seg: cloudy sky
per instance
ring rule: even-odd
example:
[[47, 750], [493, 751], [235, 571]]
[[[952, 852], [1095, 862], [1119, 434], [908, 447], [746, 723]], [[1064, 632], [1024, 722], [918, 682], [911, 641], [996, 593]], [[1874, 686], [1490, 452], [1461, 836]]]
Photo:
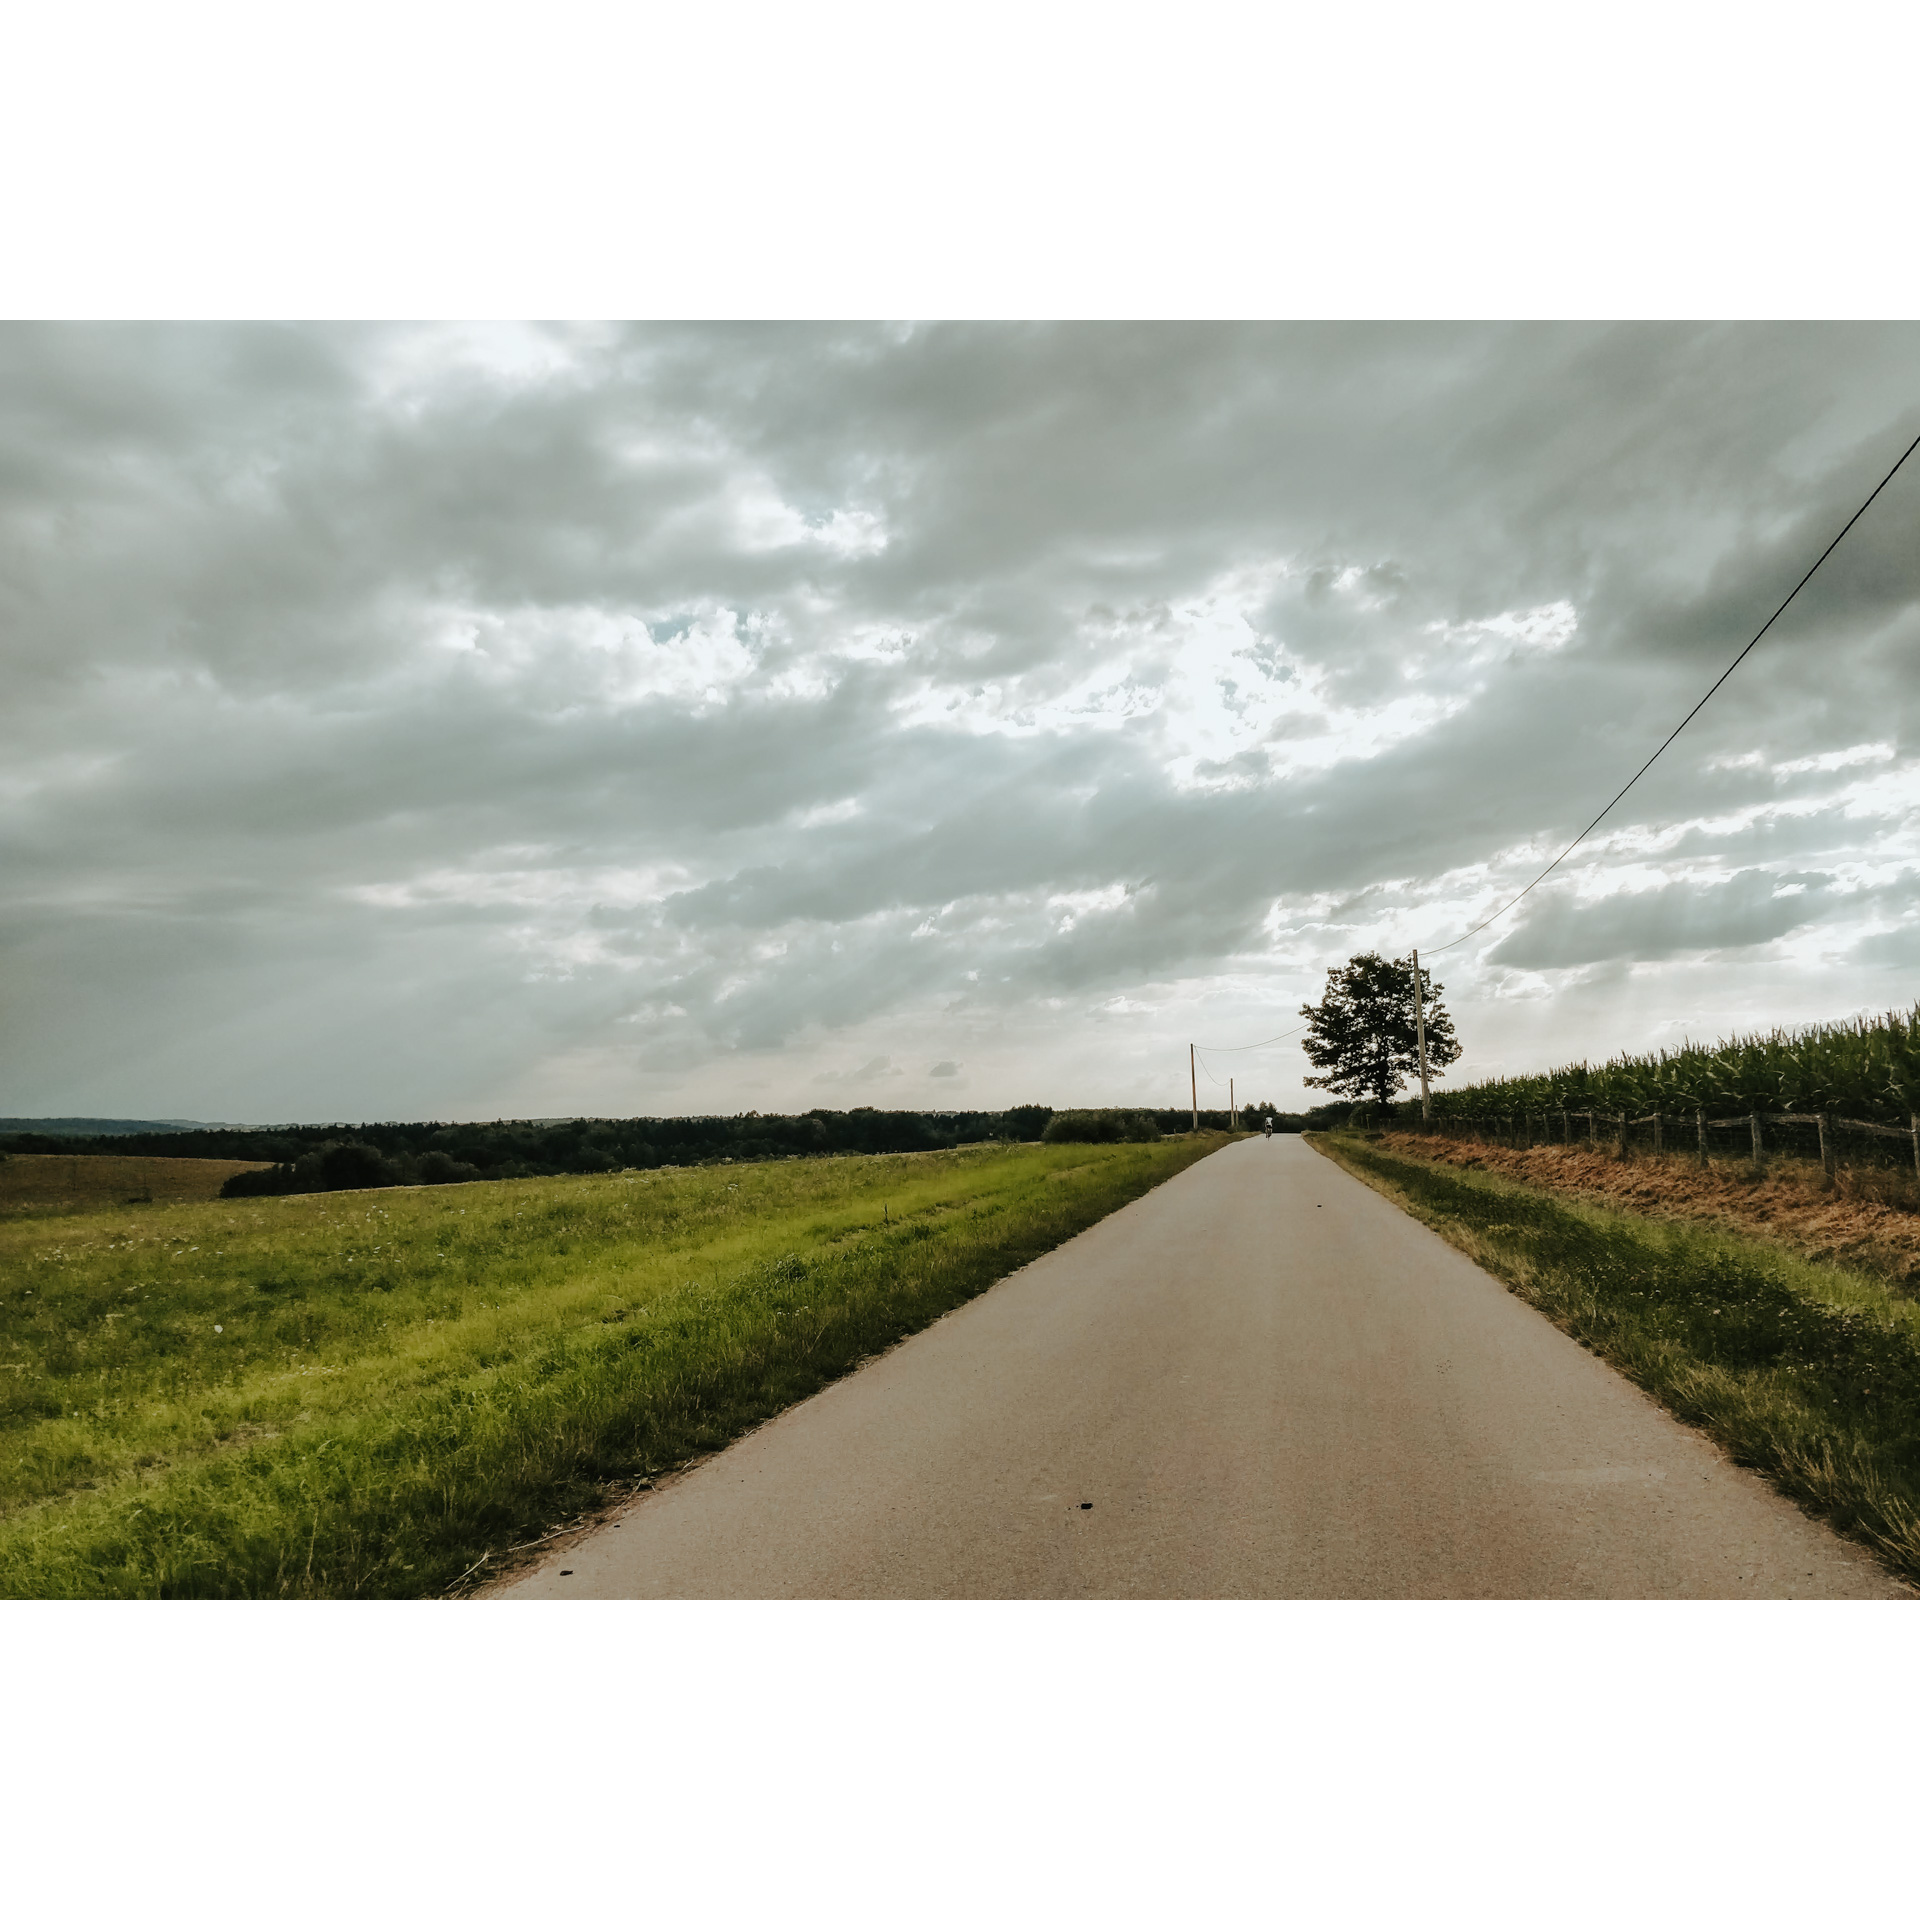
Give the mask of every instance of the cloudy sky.
[[[1278, 1034], [1350, 953], [1441, 946], [1502, 901], [1581, 828], [1735, 654], [1920, 427], [1920, 327], [1884, 325], [12, 326], [0, 330], [0, 644], [4, 644], [4, 1112], [273, 1120], [1184, 1101], [1189, 1040], [1226, 1047]], [[1454, 1079], [1913, 1002], [1920, 989], [1920, 456], [1599, 836], [1511, 916], [1436, 962], [1466, 1052]], [[1244, 1097], [1308, 1104], [1293, 1043], [1210, 1062]]]

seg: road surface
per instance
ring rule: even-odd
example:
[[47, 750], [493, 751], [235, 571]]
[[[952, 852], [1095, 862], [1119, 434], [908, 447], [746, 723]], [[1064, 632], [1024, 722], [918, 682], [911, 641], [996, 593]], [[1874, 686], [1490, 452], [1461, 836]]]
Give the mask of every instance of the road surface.
[[500, 1598], [737, 1597], [1179, 1598], [1184, 1597], [1894, 1597], [1906, 1591], [1872, 1560], [1721, 1455], [1444, 1242], [1293, 1136], [1227, 1147], [725, 1451], [635, 1502], [495, 1595]]

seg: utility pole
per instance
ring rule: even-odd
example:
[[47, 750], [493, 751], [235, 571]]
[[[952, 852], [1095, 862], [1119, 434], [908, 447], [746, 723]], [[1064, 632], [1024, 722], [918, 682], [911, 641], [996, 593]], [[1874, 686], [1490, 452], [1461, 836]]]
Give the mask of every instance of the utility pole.
[[1229, 1111], [1230, 1123], [1229, 1132], [1237, 1131], [1237, 1107], [1234, 1090], [1235, 1083], [1233, 1076], [1230, 1076], [1229, 1087], [1230, 1098]]
[[1430, 1126], [1431, 1116], [1430, 1095], [1424, 1019], [1424, 997], [1423, 982], [1416, 947], [1412, 955], [1416, 1008], [1416, 1025], [1422, 1105], [1423, 1126]]
[[1190, 1077], [1192, 1096], [1192, 1131], [1197, 1134], [1198, 1128], [1197, 1085], [1197, 1072], [1195, 1044], [1190, 1042]]

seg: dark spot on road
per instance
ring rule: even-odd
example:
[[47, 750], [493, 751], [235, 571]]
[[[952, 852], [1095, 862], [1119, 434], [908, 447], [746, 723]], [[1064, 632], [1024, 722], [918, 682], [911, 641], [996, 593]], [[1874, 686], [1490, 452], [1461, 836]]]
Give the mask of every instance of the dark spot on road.
[[560, 1577], [570, 1577], [573, 1571], [570, 1569], [564, 1569], [560, 1571]]
[[1081, 1510], [1086, 1511], [1091, 1510], [1093, 1502], [1082, 1502], [1080, 1505]]

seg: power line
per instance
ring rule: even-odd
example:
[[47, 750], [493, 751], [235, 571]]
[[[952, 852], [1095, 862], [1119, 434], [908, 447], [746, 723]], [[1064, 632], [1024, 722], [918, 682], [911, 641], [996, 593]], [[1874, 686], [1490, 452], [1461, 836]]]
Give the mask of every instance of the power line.
[[[1450, 951], [1500, 919], [1548, 877], [1608, 816], [1702, 709], [1762, 639], [1920, 445], [1920, 435], [1916, 437], [1748, 643], [1635, 774], [1580, 833], [1540, 873], [1493, 914], [1451, 942], [1428, 950], [1431, 955]], [[1275, 1038], [1238, 1047], [1202, 1047], [1199, 1051], [1225, 1053], [1258, 1050], [1305, 1030], [1305, 1023]]]
[[1217, 1088], [1222, 1084], [1203, 1060], [1198, 1060], [1198, 1065], [1200, 1070], [1208, 1073], [1210, 1083]]
[[1306, 1022], [1278, 1036], [1261, 1042], [1232, 1047], [1217, 1047], [1199, 1046], [1199, 1052], [1229, 1053], [1254, 1050], [1275, 1044], [1305, 1030]]
[[1451, 950], [1498, 920], [1553, 872], [1599, 825], [1696, 716], [1775, 623], [1920, 444], [1917, 436], [1755, 635], [1644, 764], [1577, 837], [1524, 888], [1488, 918], [1447, 944], [1428, 950], [1436, 954]]

